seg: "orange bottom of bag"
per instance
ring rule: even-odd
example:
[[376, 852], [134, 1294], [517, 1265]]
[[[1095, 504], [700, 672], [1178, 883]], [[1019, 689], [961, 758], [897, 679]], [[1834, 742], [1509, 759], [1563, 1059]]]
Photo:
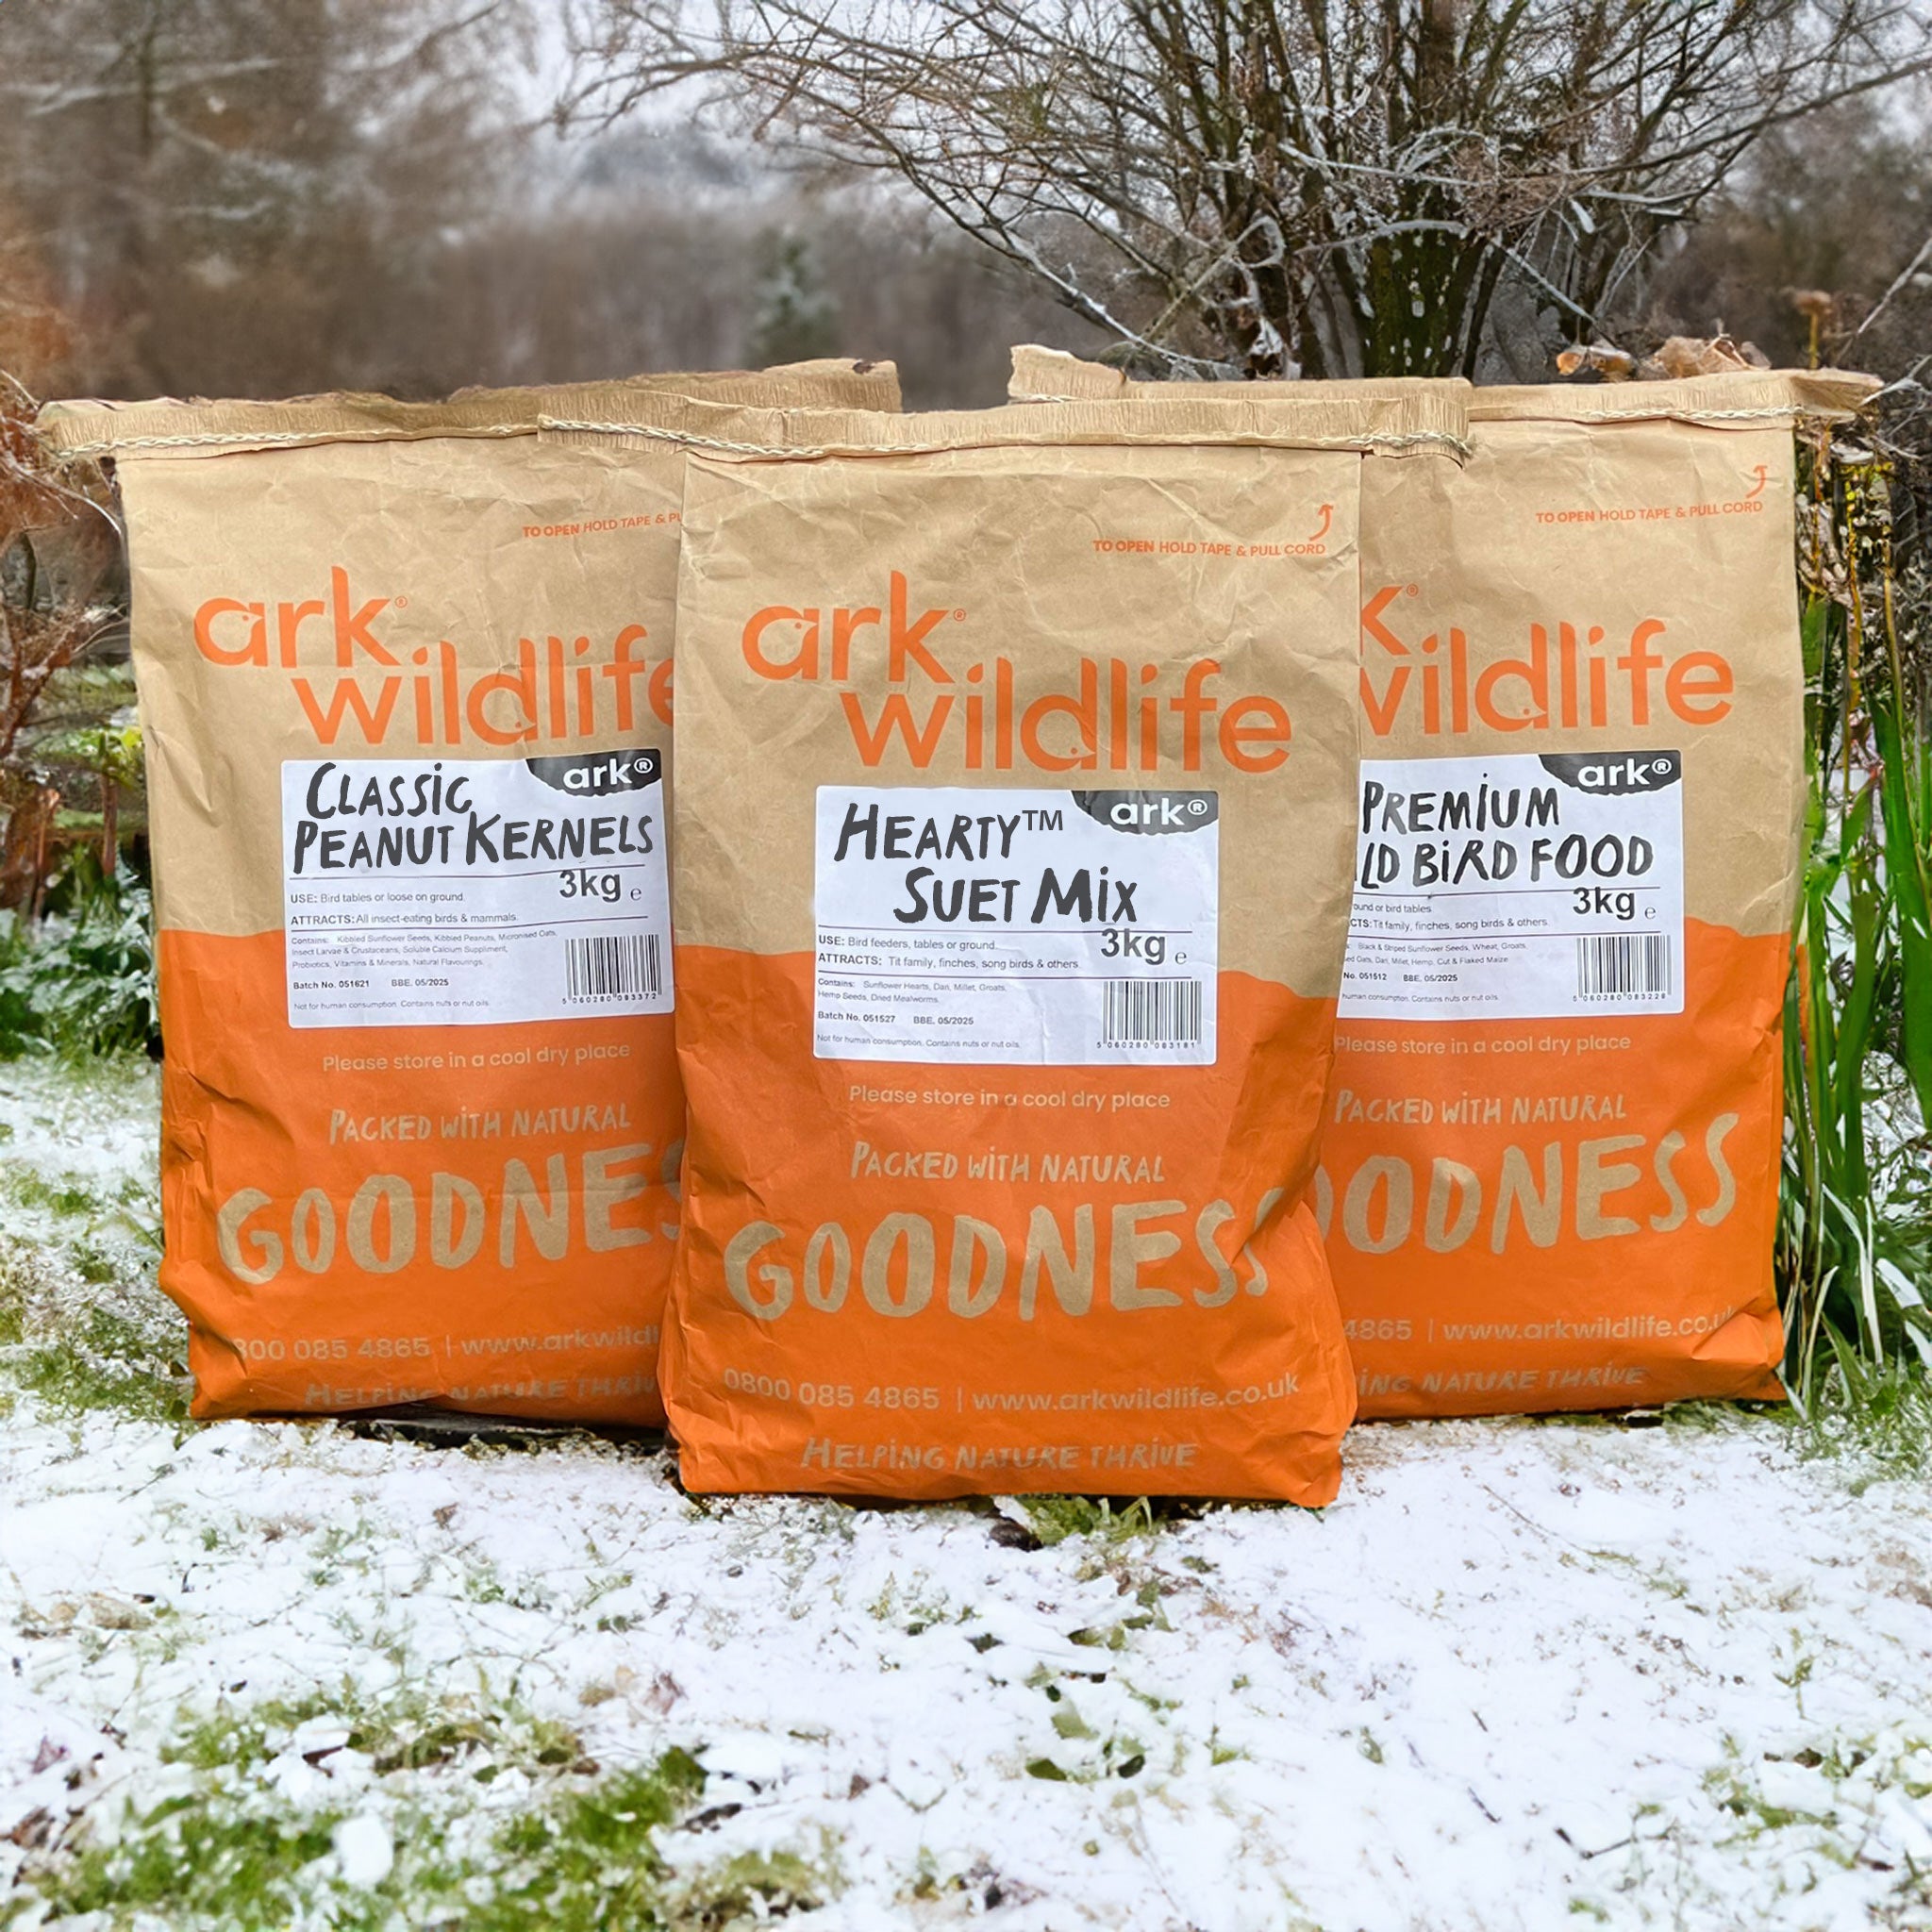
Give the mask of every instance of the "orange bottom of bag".
[[[1782, 1125], [1781, 1009], [1790, 943], [1686, 921], [1686, 1009], [1681, 1015], [1419, 1024], [1341, 1020], [1317, 1191], [1365, 1417], [1464, 1415], [1648, 1406], [1696, 1397], [1779, 1399], [1782, 1336], [1772, 1274]], [[1370, 1107], [1406, 1118], [1368, 1120]]]
[[675, 1235], [682, 1108], [669, 1016], [567, 1020], [511, 1025], [294, 1029], [288, 1024], [282, 933], [228, 938], [163, 931], [158, 945], [164, 1041], [161, 1174], [165, 1247], [160, 1284], [188, 1315], [196, 1416], [346, 1411], [416, 1403], [496, 1415], [633, 1424], [660, 1424], [657, 1341]]
[[1354, 1390], [1326, 1264], [1305, 1192], [1334, 1008], [1235, 974], [1220, 976], [1218, 1064], [1210, 1069], [958, 1066], [811, 1059], [813, 960], [684, 946], [677, 952], [679, 1049], [692, 1109], [685, 1208], [663, 1374], [686, 1486], [696, 1491], [790, 1491], [924, 1498], [1041, 1491], [1274, 1498], [1319, 1506], [1335, 1495]]

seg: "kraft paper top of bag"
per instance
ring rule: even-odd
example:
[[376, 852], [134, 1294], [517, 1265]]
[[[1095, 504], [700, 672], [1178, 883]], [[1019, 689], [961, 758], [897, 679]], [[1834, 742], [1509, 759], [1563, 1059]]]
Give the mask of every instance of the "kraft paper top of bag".
[[1291, 393], [1312, 399], [1319, 396], [1398, 396], [1431, 392], [1452, 396], [1469, 397], [1474, 387], [1463, 376], [1319, 379], [1275, 378], [1256, 380], [1172, 378], [1154, 380], [1131, 378], [1118, 368], [1036, 344], [1019, 344], [1010, 349], [1009, 400], [1035, 403], [1117, 399], [1142, 399], [1192, 394], [1215, 397], [1223, 403], [1258, 391], [1273, 394]]
[[1882, 386], [1877, 377], [1850, 372], [1785, 370], [1740, 372], [1656, 381], [1481, 387], [1473, 391], [1468, 407], [1472, 422], [1515, 421], [1604, 423], [1625, 421], [1672, 421], [1710, 427], [1761, 427], [1803, 416], [1841, 419], [1855, 414]]
[[675, 443], [718, 460], [802, 460], [824, 457], [889, 457], [1001, 447], [1213, 443], [1384, 453], [1434, 452], [1457, 456], [1466, 453], [1466, 416], [1459, 394], [1421, 386], [1388, 394], [1283, 393], [1258, 390], [1226, 401], [1170, 393], [1125, 408], [1120, 400], [1000, 407], [982, 410], [892, 415], [816, 408], [760, 408], [632, 388], [608, 391], [591, 406], [542, 413], [541, 427], [550, 433], [644, 438]]
[[1030, 401], [1167, 397], [1191, 392], [1226, 401], [1257, 390], [1336, 395], [1399, 394], [1423, 390], [1463, 395], [1470, 422], [1534, 421], [1580, 423], [1672, 420], [1716, 427], [1750, 427], [1800, 415], [1840, 418], [1856, 413], [1881, 386], [1876, 376], [1835, 370], [1743, 372], [1668, 380], [1622, 383], [1474, 386], [1461, 377], [1215, 383], [1133, 380], [1116, 368], [1035, 344], [1014, 346], [1008, 396]]
[[889, 361], [819, 359], [753, 371], [648, 374], [614, 381], [461, 391], [443, 402], [401, 402], [377, 394], [344, 392], [271, 401], [159, 399], [130, 403], [89, 399], [48, 403], [36, 425], [44, 441], [59, 457], [188, 456], [340, 441], [386, 441], [454, 437], [503, 437], [534, 434], [541, 413], [580, 408], [583, 399], [638, 392], [699, 392], [721, 404], [755, 404], [774, 401], [773, 380], [782, 381], [786, 399], [826, 408], [898, 410], [901, 403], [896, 366]]

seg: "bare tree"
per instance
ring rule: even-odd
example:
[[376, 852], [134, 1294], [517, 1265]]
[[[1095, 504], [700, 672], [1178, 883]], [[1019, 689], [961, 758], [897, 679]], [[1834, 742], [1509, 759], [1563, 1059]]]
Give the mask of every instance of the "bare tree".
[[507, 175], [515, 103], [505, 71], [521, 40], [524, 0], [67, 0], [65, 5], [0, 6], [0, 234], [37, 253], [50, 296], [77, 327], [87, 373], [119, 390], [180, 391], [204, 383], [248, 393], [302, 356], [340, 380], [430, 283], [441, 239], [491, 212], [491, 192]]
[[1473, 373], [1501, 290], [1525, 292], [1573, 334], [1591, 332], [1666, 231], [1686, 225], [1767, 130], [1932, 66], [1932, 12], [1919, 0], [584, 0], [574, 25], [578, 73], [560, 114], [617, 118], [659, 96], [689, 102], [839, 163], [895, 177], [1141, 357], [1211, 374]]
[[1638, 332], [1707, 332], [1714, 323], [1751, 339], [1778, 361], [1802, 361], [1814, 353], [1895, 379], [1932, 369], [1932, 153], [1924, 133], [1932, 90], [1924, 90], [1908, 113], [1875, 117], [1856, 102], [1776, 131], [1759, 145], [1746, 173], [1714, 199], [1694, 230], [1651, 278], [1643, 309], [1631, 317]]
[[[36, 903], [48, 862], [48, 832], [60, 801], [50, 774], [31, 754], [32, 732], [50, 692], [118, 620], [119, 612], [101, 589], [119, 562], [120, 538], [105, 479], [96, 467], [82, 464], [67, 475], [56, 474], [32, 431], [33, 402], [21, 386], [0, 374], [0, 903]], [[129, 772], [116, 767], [117, 781], [128, 783]], [[105, 801], [108, 780], [104, 772], [99, 785]]]

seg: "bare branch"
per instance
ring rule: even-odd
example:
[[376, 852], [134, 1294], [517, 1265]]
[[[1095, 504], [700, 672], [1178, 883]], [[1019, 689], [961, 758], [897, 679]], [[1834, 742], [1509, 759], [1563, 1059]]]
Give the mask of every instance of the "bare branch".
[[[1448, 12], [1420, 0], [584, 0], [575, 22], [580, 70], [559, 114], [609, 122], [665, 98], [841, 164], [891, 176], [1124, 341], [1194, 363], [1258, 369], [1289, 361], [1381, 371], [1467, 367], [1499, 281], [1514, 279], [1586, 328], [1668, 229], [1687, 223], [1766, 131], [1932, 68], [1927, 0], [1483, 0]], [[1076, 256], [1061, 261], [1054, 235], [1080, 238]]]

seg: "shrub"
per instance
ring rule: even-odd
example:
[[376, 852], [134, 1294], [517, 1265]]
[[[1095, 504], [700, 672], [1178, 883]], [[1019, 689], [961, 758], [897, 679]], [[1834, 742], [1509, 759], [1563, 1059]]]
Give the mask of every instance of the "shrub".
[[0, 928], [0, 1057], [42, 1050], [96, 1056], [125, 1051], [155, 1051], [160, 1042], [155, 984], [151, 902], [148, 889], [120, 874], [104, 877], [91, 855], [77, 855], [61, 880], [68, 908], [31, 929], [11, 915]]

